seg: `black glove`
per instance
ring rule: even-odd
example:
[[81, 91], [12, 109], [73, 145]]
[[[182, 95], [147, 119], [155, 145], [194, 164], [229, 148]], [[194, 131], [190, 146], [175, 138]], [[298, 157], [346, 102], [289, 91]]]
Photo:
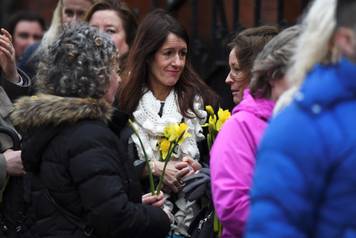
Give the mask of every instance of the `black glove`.
[[183, 191], [184, 192], [187, 199], [187, 200], [192, 201], [196, 200], [200, 198], [205, 195], [210, 199], [211, 195], [210, 188], [210, 172], [209, 168], [203, 168], [199, 170], [199, 172], [188, 177], [183, 179], [183, 181], [185, 184]]

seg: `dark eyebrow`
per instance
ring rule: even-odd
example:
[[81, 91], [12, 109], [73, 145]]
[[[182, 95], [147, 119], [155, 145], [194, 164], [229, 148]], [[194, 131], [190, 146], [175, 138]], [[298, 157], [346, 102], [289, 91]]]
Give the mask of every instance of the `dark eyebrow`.
[[[165, 48], [162, 50], [176, 50], [176, 48], [170, 47], [169, 48]], [[185, 48], [182, 48], [178, 50], [186, 50], [186, 51], [189, 49]]]

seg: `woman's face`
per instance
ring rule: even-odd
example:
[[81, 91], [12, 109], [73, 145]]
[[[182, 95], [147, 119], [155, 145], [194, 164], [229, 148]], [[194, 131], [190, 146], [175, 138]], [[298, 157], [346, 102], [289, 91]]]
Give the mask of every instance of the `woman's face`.
[[187, 44], [183, 39], [172, 33], [169, 33], [165, 41], [158, 51], [154, 55], [153, 60], [151, 63], [150, 68], [149, 81], [148, 83], [154, 94], [158, 99], [163, 100], [167, 97], [170, 91], [176, 84], [180, 77], [182, 73], [186, 63], [187, 49]]
[[94, 27], [97, 27], [100, 31], [108, 33], [113, 41], [118, 50], [120, 55], [127, 53], [129, 49], [128, 45], [126, 41], [126, 36], [122, 20], [114, 10], [99, 10], [94, 13], [91, 18], [88, 24]]
[[69, 24], [80, 21], [84, 16], [86, 12], [90, 7], [93, 4], [88, 0], [62, 0], [63, 2], [62, 16], [62, 20], [63, 24]]
[[229, 61], [230, 71], [225, 81], [230, 87], [230, 89], [232, 93], [234, 103], [237, 104], [242, 100], [243, 94], [244, 89], [248, 86], [249, 80], [248, 74], [240, 68], [238, 60], [236, 56], [236, 48], [233, 48], [230, 53], [229, 56]]

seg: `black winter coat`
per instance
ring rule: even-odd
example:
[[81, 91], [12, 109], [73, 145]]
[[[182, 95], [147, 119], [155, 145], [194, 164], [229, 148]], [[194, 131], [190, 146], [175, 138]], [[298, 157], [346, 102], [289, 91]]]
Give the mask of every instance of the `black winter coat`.
[[74, 224], [51, 202], [46, 193], [48, 192], [60, 207], [83, 220], [86, 224], [94, 229], [94, 236], [103, 238], [117, 237], [165, 237], [169, 230], [169, 221], [167, 216], [161, 209], [141, 204], [141, 194], [138, 180], [131, 161], [129, 160], [115, 134], [109, 129], [105, 123], [110, 116], [110, 109], [107, 104], [93, 99], [64, 98], [46, 95], [36, 97], [20, 99], [12, 116], [14, 124], [26, 132], [23, 145], [23, 157], [25, 169], [33, 174], [31, 198], [32, 203], [31, 207], [34, 223], [30, 231], [42, 237], [83, 237], [83, 232]]

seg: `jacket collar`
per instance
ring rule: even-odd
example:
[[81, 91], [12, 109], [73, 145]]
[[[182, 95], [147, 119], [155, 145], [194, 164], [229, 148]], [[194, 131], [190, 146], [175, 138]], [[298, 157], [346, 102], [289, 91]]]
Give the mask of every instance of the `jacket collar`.
[[102, 99], [84, 98], [63, 97], [43, 94], [30, 97], [23, 97], [16, 102], [14, 109], [10, 116], [13, 124], [22, 130], [27, 130], [32, 128], [51, 125], [56, 126], [66, 123], [74, 123], [84, 119], [99, 120], [106, 122], [110, 121], [112, 110], [112, 106]]
[[356, 95], [356, 65], [343, 57], [337, 64], [329, 65], [317, 65], [308, 75], [300, 91], [296, 96], [296, 100], [303, 106], [309, 108], [315, 112], [319, 112], [324, 108], [335, 104], [341, 101], [345, 101], [355, 99]]
[[273, 109], [275, 104], [275, 102], [269, 99], [261, 98], [255, 98], [250, 94], [250, 90], [245, 88], [244, 92], [243, 99], [233, 110], [233, 114], [234, 114], [240, 111], [247, 111], [266, 121], [272, 116]]

